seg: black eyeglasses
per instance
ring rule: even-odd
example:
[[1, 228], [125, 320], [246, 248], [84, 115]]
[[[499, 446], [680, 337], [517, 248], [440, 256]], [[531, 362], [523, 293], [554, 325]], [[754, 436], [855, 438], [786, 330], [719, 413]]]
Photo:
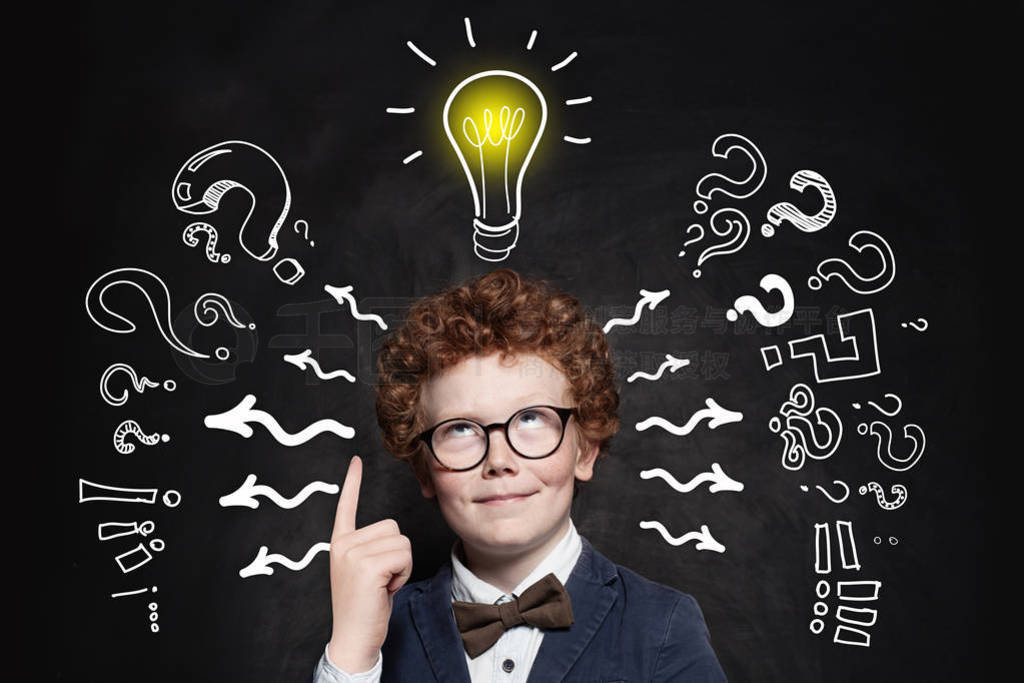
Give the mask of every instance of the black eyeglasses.
[[534, 405], [519, 410], [505, 422], [486, 425], [469, 418], [453, 418], [445, 420], [417, 435], [412, 442], [422, 441], [427, 445], [436, 461], [448, 471], [463, 471], [473, 469], [487, 458], [490, 443], [489, 434], [492, 429], [499, 428], [503, 431], [507, 443], [516, 454], [527, 459], [539, 459], [549, 456], [557, 450], [564, 439], [565, 427], [570, 416], [576, 413], [576, 409], [542, 405]]

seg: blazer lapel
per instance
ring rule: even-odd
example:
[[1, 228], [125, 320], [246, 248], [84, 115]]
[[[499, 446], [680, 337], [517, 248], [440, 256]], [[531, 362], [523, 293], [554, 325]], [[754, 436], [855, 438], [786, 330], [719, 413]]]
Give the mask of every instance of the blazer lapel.
[[437, 683], [470, 683], [470, 679], [463, 644], [455, 622], [451, 604], [451, 565], [446, 563], [421, 591], [410, 597], [410, 605], [413, 621], [432, 669]]
[[581, 538], [583, 546], [580, 557], [565, 586], [571, 600], [574, 622], [568, 629], [554, 629], [545, 631], [544, 637], [528, 678], [528, 683], [557, 683], [562, 681], [597, 632], [616, 599], [616, 590], [609, 585], [617, 578], [617, 571], [611, 562], [597, 553], [586, 539]]

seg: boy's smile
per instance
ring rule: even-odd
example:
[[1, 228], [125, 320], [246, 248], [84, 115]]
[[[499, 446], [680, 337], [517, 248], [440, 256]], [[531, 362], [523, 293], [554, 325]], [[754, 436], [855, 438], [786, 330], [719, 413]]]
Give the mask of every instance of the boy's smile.
[[[567, 532], [575, 480], [590, 480], [599, 445], [581, 444], [573, 416], [565, 426], [565, 436], [554, 454], [540, 459], [526, 459], [514, 453], [500, 428], [489, 432], [490, 446], [485, 461], [468, 471], [445, 471], [428, 452], [416, 473], [424, 497], [437, 497], [444, 518], [461, 540], [471, 570], [487, 574], [487, 567], [503, 567], [503, 581], [512, 581], [515, 574], [527, 575]], [[420, 407], [430, 425], [455, 417], [474, 418], [484, 425], [503, 421], [524, 407], [541, 404], [565, 407], [575, 406], [567, 378], [555, 367], [537, 355], [523, 353], [501, 364], [498, 351], [489, 355], [467, 358], [430, 380], [423, 388]]]

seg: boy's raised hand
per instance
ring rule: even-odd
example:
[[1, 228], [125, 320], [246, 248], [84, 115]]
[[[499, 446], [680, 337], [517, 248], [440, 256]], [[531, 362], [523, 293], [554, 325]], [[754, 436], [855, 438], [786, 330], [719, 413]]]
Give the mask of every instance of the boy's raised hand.
[[410, 578], [412, 565], [411, 545], [408, 537], [402, 535], [395, 519], [386, 519], [359, 529], [355, 527], [357, 507], [362, 475], [362, 464], [359, 456], [352, 456], [340, 495], [331, 539], [330, 558], [330, 574], [333, 620], [332, 636], [328, 648], [328, 655], [335, 665], [349, 674], [361, 673], [373, 667], [386, 637], [394, 593]]

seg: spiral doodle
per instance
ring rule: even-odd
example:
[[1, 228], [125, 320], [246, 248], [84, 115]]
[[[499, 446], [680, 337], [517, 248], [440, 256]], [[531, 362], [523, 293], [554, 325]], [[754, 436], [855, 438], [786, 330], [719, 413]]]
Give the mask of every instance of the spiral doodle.
[[891, 501], [886, 500], [883, 486], [873, 481], [861, 486], [857, 489], [860, 495], [866, 495], [870, 490], [875, 496], [879, 507], [885, 510], [894, 510], [900, 507], [906, 502], [908, 495], [908, 491], [906, 487], [900, 484], [896, 484], [891, 487], [891, 492], [896, 498]]
[[[119, 396], [114, 396], [110, 391], [108, 385], [109, 381], [116, 373], [123, 372], [128, 375], [136, 392], [143, 393], [145, 389], [158, 387], [162, 385], [145, 377], [140, 377], [131, 366], [124, 363], [115, 363], [107, 368], [100, 379], [100, 394], [104, 401], [113, 406], [122, 406], [128, 401], [128, 392], [126, 388]], [[175, 380], [165, 380], [162, 384], [163, 388], [168, 391], [173, 391], [177, 388]]]
[[135, 436], [139, 442], [145, 445], [150, 446], [154, 445], [161, 441], [166, 443], [170, 439], [169, 435], [165, 434], [156, 433], [148, 435], [143, 432], [140, 425], [134, 420], [124, 420], [117, 428], [113, 436], [113, 440], [115, 448], [119, 454], [132, 454], [136, 449], [135, 444], [131, 443], [126, 440], [129, 435]]
[[207, 233], [207, 238], [205, 249], [205, 253], [208, 260], [212, 263], [218, 263], [226, 264], [230, 262], [231, 258], [231, 254], [220, 254], [216, 251], [216, 247], [218, 240], [218, 234], [215, 228], [207, 223], [201, 222], [195, 222], [186, 227], [182, 235], [184, 243], [188, 246], [195, 247], [199, 245], [199, 239], [196, 233]]

